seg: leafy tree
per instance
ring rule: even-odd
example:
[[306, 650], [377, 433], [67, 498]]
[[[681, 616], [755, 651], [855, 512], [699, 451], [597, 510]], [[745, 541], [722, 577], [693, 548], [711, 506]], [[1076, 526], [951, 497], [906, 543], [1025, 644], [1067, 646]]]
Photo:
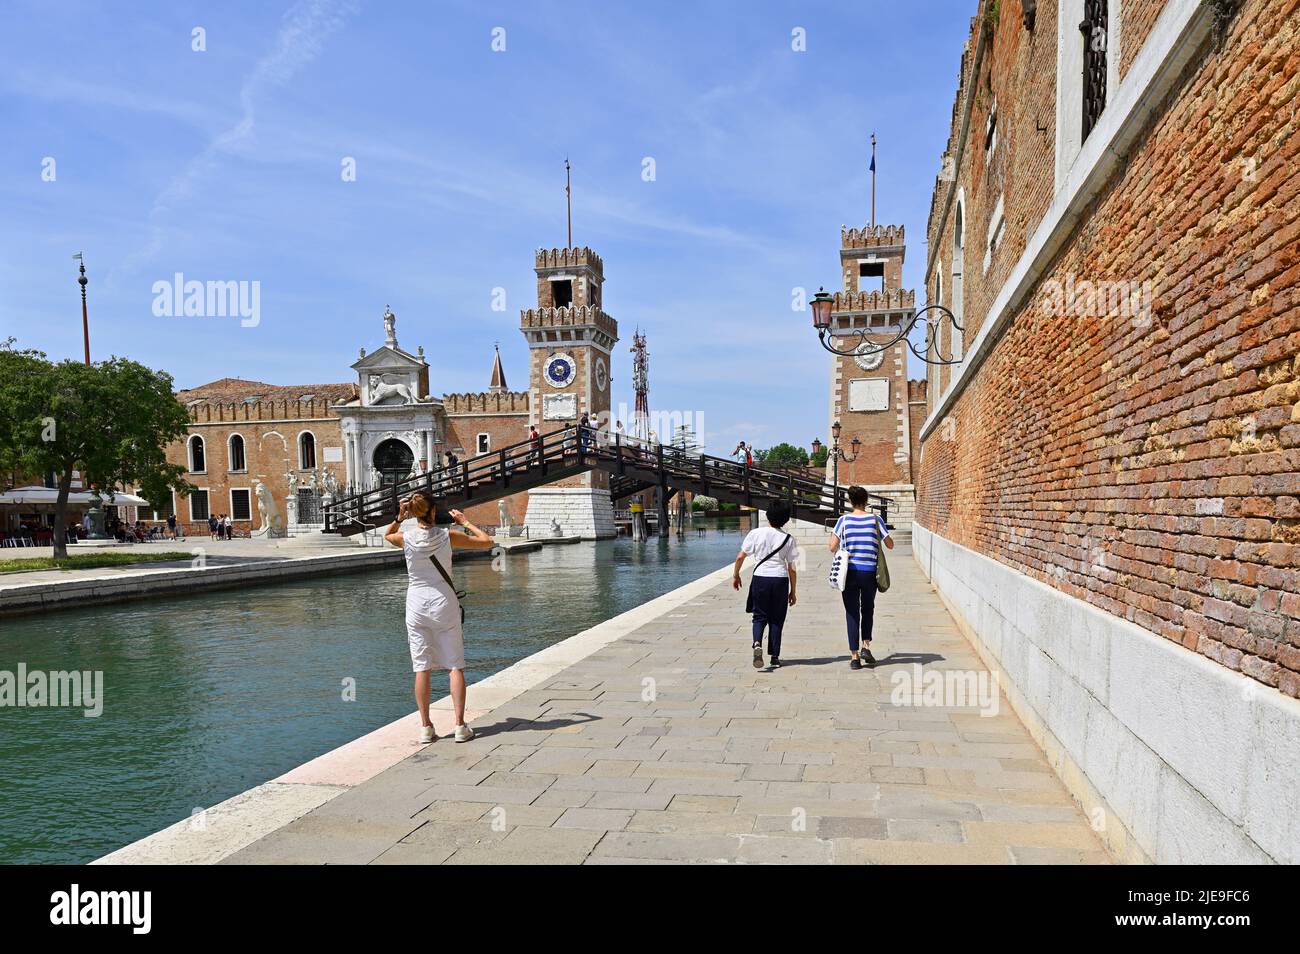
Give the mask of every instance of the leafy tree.
[[808, 453], [803, 449], [787, 443], [780, 443], [769, 449], [755, 452], [756, 462], [768, 469], [786, 469], [807, 466], [809, 462]]
[[31, 474], [55, 474], [58, 492], [54, 515], [54, 556], [67, 556], [65, 532], [67, 506], [74, 470], [79, 470], [87, 484], [107, 493], [117, 486], [134, 485], [151, 503], [162, 499], [173, 489], [184, 495], [192, 488], [183, 478], [184, 467], [166, 462], [165, 447], [186, 434], [189, 421], [185, 410], [175, 399], [171, 376], [117, 356], [89, 366], [74, 360], [51, 363], [42, 352], [0, 347], [0, 466]]
[[829, 448], [823, 445], [816, 453], [810, 456], [810, 465], [817, 468], [824, 468], [827, 464], [829, 457]]

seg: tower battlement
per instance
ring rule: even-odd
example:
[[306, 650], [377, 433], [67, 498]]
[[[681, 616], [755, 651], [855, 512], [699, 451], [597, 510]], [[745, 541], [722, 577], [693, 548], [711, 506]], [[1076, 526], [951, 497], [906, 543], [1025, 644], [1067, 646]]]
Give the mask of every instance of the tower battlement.
[[603, 281], [603, 262], [599, 255], [588, 247], [537, 249], [535, 257], [535, 266], [536, 270], [584, 267], [590, 270]]
[[863, 313], [894, 310], [911, 309], [915, 307], [915, 290], [895, 289], [887, 289], [881, 291], [859, 292], [838, 291], [833, 294], [832, 313]]
[[860, 229], [843, 227], [841, 231], [841, 249], [856, 249], [901, 246], [905, 245], [905, 230], [903, 225], [877, 225], [864, 227]]

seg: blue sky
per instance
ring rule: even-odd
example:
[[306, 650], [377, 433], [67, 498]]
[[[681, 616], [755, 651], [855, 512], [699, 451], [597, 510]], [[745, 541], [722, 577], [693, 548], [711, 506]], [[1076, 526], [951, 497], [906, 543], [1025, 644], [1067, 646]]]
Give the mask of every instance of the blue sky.
[[[790, 310], [794, 286], [837, 288], [839, 225], [865, 225], [870, 217], [869, 134], [878, 133], [877, 222], [903, 222], [911, 237], [904, 284], [920, 289], [930, 197], [949, 126], [958, 62], [975, 2], [721, 3], [689, 4], [313, 1], [228, 4], [9, 3], [0, 46], [0, 334], [60, 358], [82, 354], [74, 252], [84, 251], [89, 275], [92, 356], [123, 354], [172, 373], [181, 388], [229, 375], [285, 384], [349, 381], [358, 347], [382, 344], [382, 310], [391, 304], [403, 347], [425, 346], [433, 393], [485, 389], [497, 339], [512, 387], [526, 385], [526, 356], [517, 311], [534, 303], [533, 249], [565, 244], [564, 158], [573, 162], [575, 244], [590, 244], [606, 261], [605, 304], [623, 335], [613, 368], [615, 402], [631, 403], [628, 345], [637, 325], [649, 334], [652, 408], [701, 412], [710, 449], [726, 451], [741, 437], [763, 446], [824, 438], [829, 357], [818, 347], [808, 313]], [[260, 282], [260, 324], [243, 328], [236, 318], [155, 317], [152, 286], [178, 272], [188, 279]], [[343, 158], [356, 159], [356, 181], [342, 181]], [[191, 50], [194, 27], [206, 30], [206, 51]], [[806, 30], [806, 53], [790, 48], [796, 27]], [[497, 287], [506, 289], [507, 311], [490, 307]], [[655, 181], [641, 178], [646, 156], [655, 160]], [[504, 28], [505, 51], [491, 49], [496, 27]]]

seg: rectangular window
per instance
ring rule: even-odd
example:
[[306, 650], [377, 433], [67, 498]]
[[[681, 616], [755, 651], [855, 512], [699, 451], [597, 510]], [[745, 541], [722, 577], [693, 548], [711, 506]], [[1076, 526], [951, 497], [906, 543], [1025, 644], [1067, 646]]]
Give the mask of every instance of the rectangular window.
[[251, 521], [251, 502], [249, 489], [233, 489], [230, 491], [231, 497], [231, 507], [230, 512], [232, 520], [239, 521]]
[[477, 436], [477, 454], [485, 454], [490, 452], [490, 435], [487, 433], [479, 433]]
[[190, 520], [195, 521], [206, 521], [209, 516], [208, 490], [194, 490], [189, 494], [190, 512]]
[[[884, 291], [884, 284], [885, 266], [884, 262], [859, 262], [859, 272], [858, 291], [865, 292], [876, 290]], [[874, 283], [869, 280], [877, 277], [879, 281], [877, 286], [873, 288]]]
[[986, 161], [991, 158], [996, 148], [997, 142], [997, 103], [995, 98], [992, 104], [986, 125], [985, 143]]
[[573, 302], [573, 286], [571, 280], [553, 280], [551, 283], [553, 303], [557, 308], [570, 306]]

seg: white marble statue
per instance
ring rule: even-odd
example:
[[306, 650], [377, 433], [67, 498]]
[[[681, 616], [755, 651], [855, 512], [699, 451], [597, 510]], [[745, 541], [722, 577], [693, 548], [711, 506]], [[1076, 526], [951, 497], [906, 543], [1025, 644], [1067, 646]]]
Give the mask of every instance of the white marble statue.
[[503, 531], [509, 530], [511, 526], [511, 521], [508, 507], [505, 499], [498, 500], [499, 527]]
[[277, 505], [268, 488], [260, 481], [254, 481], [254, 492], [261, 521], [261, 526], [251, 534], [255, 537], [282, 537], [285, 532], [285, 523]]
[[337, 477], [332, 470], [325, 470], [323, 481], [325, 491], [332, 496], [337, 493], [338, 485]]
[[286, 474], [288, 490], [290, 496], [296, 495], [299, 479], [297, 474], [292, 471]]

